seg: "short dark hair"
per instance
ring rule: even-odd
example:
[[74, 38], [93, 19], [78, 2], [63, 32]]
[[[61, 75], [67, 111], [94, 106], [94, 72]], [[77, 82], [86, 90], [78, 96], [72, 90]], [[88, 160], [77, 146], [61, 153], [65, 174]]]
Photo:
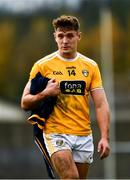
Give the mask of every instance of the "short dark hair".
[[79, 21], [76, 17], [68, 15], [69, 16], [65, 15], [61, 15], [61, 16], [53, 20], [52, 23], [55, 31], [56, 30], [59, 28], [64, 28], [73, 30], [78, 31], [80, 29], [80, 25]]

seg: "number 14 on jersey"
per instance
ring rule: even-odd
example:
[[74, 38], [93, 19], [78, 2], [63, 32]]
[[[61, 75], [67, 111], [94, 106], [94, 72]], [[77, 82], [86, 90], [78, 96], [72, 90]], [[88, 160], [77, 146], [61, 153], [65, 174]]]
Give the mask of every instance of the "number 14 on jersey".
[[75, 76], [76, 74], [75, 70], [74, 69], [72, 70], [68, 70], [68, 71], [69, 76], [73, 76], [71, 75]]

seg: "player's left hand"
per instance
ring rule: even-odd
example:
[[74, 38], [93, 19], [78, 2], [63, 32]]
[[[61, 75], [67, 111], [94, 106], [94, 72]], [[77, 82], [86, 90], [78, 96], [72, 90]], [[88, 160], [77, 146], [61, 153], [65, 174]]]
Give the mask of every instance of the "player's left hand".
[[103, 159], [107, 157], [108, 155], [109, 157], [110, 152], [110, 148], [108, 139], [104, 138], [101, 138], [98, 144], [98, 151], [100, 154], [100, 159]]

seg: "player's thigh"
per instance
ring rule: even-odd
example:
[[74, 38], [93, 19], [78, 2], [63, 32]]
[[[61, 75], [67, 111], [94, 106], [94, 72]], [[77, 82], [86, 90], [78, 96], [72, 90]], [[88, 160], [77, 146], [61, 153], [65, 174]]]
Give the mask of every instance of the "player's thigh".
[[89, 164], [87, 163], [76, 163], [77, 169], [78, 169], [79, 179], [86, 179], [88, 174]]
[[58, 174], [59, 174], [63, 177], [66, 177], [64, 176], [68, 175], [68, 177], [76, 177], [74, 178], [78, 177], [78, 173], [76, 165], [73, 159], [72, 154], [70, 150], [60, 150], [62, 151], [58, 151], [53, 154], [52, 153], [51, 159], [54, 166]]

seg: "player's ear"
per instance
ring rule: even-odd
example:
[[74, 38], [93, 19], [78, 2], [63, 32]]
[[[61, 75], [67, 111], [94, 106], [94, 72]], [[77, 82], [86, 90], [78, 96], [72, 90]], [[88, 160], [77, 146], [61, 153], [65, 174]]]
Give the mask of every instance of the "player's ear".
[[55, 41], [56, 42], [57, 42], [56, 33], [56, 32], [53, 33]]
[[80, 42], [81, 38], [81, 32], [78, 32], [78, 39]]
[[79, 42], [81, 39], [81, 32], [78, 31], [77, 33], [78, 39]]
[[55, 32], [53, 33], [55, 40], [56, 38], [56, 33]]

